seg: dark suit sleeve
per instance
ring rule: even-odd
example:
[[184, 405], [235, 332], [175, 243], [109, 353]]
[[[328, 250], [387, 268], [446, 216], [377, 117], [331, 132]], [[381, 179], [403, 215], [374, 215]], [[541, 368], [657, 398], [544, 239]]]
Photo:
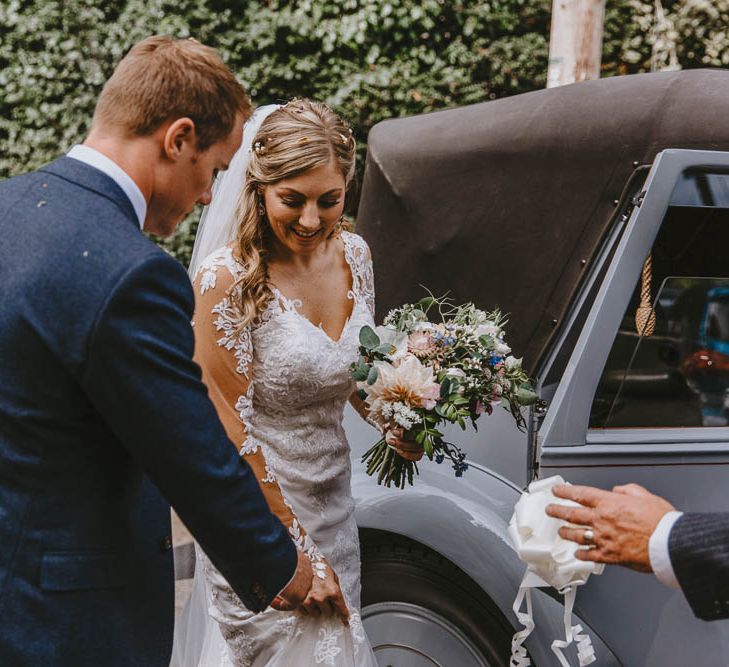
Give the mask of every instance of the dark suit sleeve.
[[704, 620], [715, 620], [729, 618], [729, 513], [686, 513], [679, 518], [672, 528], [669, 537], [669, 552], [674, 572], [683, 592], [696, 616]]
[[296, 566], [296, 549], [280, 522], [272, 514], [248, 465], [237, 455], [218, 418], [201, 379], [200, 369], [192, 360], [194, 341], [190, 323], [193, 305], [191, 284], [180, 264], [159, 253], [126, 272], [100, 311], [90, 337], [82, 384], [89, 397], [112, 430], [160, 490], [247, 607], [259, 612], [291, 579]]

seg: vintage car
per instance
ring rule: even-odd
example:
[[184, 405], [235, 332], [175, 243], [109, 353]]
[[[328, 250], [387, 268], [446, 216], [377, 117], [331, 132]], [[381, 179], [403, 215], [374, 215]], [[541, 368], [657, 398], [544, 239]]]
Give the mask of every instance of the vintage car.
[[[729, 509], [729, 316], [729, 71], [696, 70], [618, 77], [535, 92], [476, 105], [379, 123], [371, 132], [357, 227], [369, 243], [374, 257], [378, 319], [392, 307], [424, 297], [423, 287], [487, 309], [497, 306], [509, 314], [508, 340], [533, 377], [544, 405], [527, 414], [528, 430], [520, 432], [505, 409], [480, 419], [478, 431], [454, 429], [450, 439], [466, 449], [470, 468], [458, 479], [448, 465], [424, 461], [414, 487], [403, 490], [383, 488], [365, 474], [360, 458], [378, 434], [349, 410], [344, 422], [353, 450], [353, 481], [363, 558], [363, 617], [381, 665], [395, 667], [508, 665], [510, 638], [520, 626], [511, 608], [524, 570], [507, 537], [507, 525], [521, 492], [531, 480], [561, 474], [566, 480], [607, 488], [632, 480], [669, 499], [680, 509], [706, 511]], [[598, 665], [708, 667], [729, 664], [729, 621], [698, 621], [681, 592], [664, 587], [654, 577], [612, 565], [578, 590], [574, 618], [592, 635]], [[534, 665], [559, 665], [549, 645], [564, 632], [562, 598], [554, 590], [540, 589], [534, 595], [535, 630], [526, 643]]]

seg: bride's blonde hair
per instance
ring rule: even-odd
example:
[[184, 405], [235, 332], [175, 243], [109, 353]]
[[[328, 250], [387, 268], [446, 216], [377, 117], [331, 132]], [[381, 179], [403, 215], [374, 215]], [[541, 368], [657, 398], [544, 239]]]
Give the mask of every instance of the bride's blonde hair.
[[237, 225], [235, 243], [243, 269], [234, 286], [235, 301], [240, 315], [239, 326], [243, 327], [255, 321], [273, 296], [268, 281], [266, 257], [270, 228], [263, 207], [263, 187], [301, 174], [313, 168], [324, 166], [334, 160], [343, 175], [346, 187], [352, 182], [355, 168], [355, 141], [349, 126], [325, 104], [307, 99], [294, 99], [270, 114], [263, 122], [254, 139], [244, 186], [236, 213]]

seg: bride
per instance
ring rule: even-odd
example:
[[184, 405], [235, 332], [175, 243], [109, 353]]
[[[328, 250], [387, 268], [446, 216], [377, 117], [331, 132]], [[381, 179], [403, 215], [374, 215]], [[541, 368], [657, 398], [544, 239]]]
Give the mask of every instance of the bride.
[[[342, 426], [343, 408], [348, 399], [364, 415], [363, 405], [354, 392], [349, 366], [358, 356], [358, 333], [363, 324], [373, 325], [374, 293], [371, 256], [364, 240], [348, 231], [343, 214], [345, 192], [354, 175], [355, 141], [348, 126], [324, 104], [298, 98], [283, 106], [260, 108], [245, 127], [242, 146], [213, 195], [213, 202], [203, 216], [190, 269], [194, 271], [196, 356], [211, 397], [228, 434], [256, 474], [269, 506], [287, 528], [297, 547], [311, 560], [314, 576], [311, 591], [300, 609], [288, 610], [283, 599], [257, 616], [246, 608], [198, 546], [193, 592], [177, 628], [172, 664], [180, 667], [331, 665], [339, 667], [374, 667], [377, 663], [363, 631], [360, 615], [360, 555], [351, 488], [350, 452]], [[417, 460], [423, 452], [399, 432], [387, 432], [388, 442], [404, 457]]]

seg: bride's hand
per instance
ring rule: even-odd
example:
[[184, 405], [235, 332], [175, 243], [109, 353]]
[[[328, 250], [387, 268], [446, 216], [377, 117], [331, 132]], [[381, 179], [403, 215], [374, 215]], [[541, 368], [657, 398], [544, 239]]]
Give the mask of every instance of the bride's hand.
[[404, 433], [402, 427], [395, 427], [393, 428], [388, 428], [385, 434], [385, 441], [398, 455], [407, 460], [412, 461], [418, 461], [423, 457], [424, 451], [423, 446], [414, 441], [403, 439]]
[[297, 562], [296, 569], [292, 578], [287, 585], [274, 599], [271, 603], [272, 607], [280, 611], [290, 611], [301, 605], [311, 589], [313, 577], [310, 559], [300, 551], [297, 550]]
[[317, 617], [322, 616], [339, 616], [345, 625], [349, 624], [350, 613], [347, 607], [342, 593], [337, 575], [327, 561], [323, 562], [327, 565], [325, 571], [326, 575], [323, 579], [315, 574], [310, 591], [300, 608], [306, 613]]

